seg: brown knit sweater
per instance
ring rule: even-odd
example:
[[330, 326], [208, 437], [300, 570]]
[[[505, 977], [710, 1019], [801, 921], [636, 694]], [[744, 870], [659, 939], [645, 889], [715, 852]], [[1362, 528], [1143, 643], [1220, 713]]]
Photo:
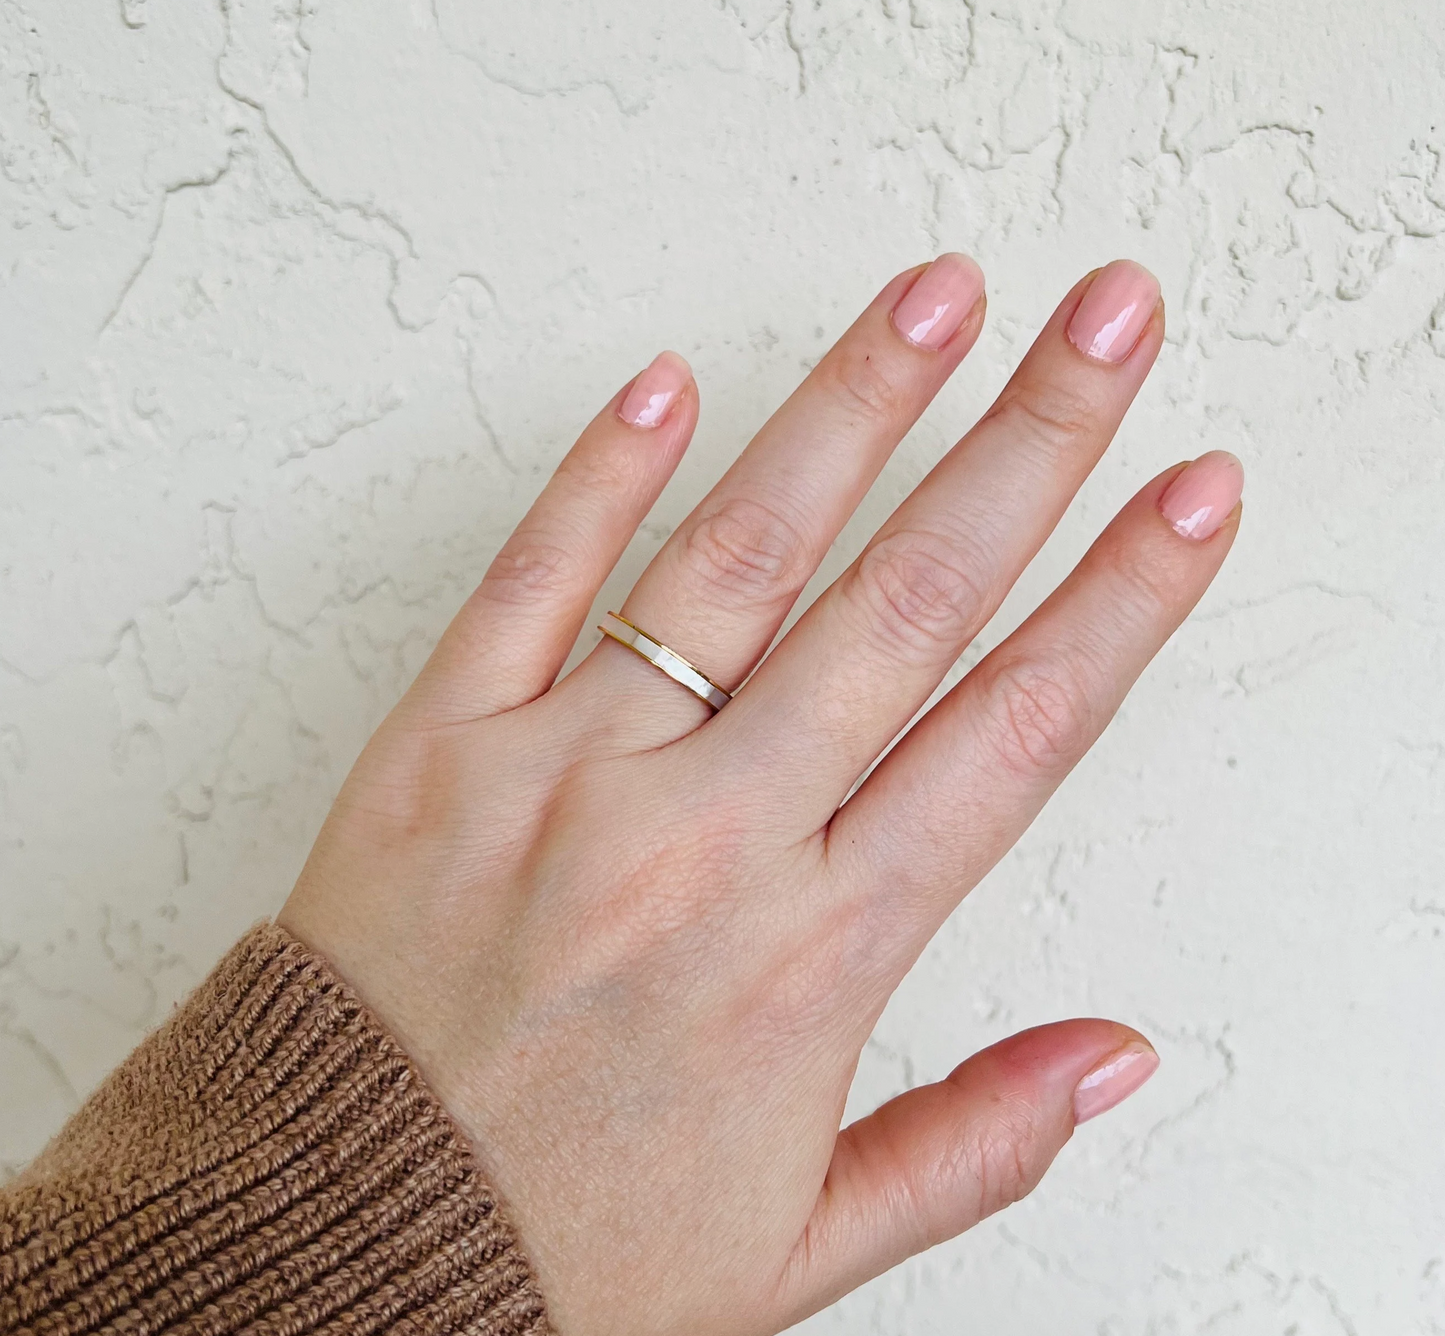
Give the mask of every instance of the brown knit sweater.
[[93, 1331], [135, 1336], [158, 1332], [298, 1336], [302, 1333], [486, 1333], [490, 1336], [543, 1336], [551, 1330], [526, 1258], [460, 1134], [402, 1051], [326, 963], [276, 926], [252, 929], [183, 1006], [104, 1083], [31, 1167], [0, 1193], [0, 1331], [62, 1336]]

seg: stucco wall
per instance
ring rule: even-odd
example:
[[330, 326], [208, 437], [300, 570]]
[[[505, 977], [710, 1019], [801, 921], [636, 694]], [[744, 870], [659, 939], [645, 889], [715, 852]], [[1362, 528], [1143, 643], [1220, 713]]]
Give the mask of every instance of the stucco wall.
[[1249, 469], [1245, 531], [1216, 589], [1146, 677], [1119, 720], [1023, 843], [951, 921], [900, 992], [865, 1055], [854, 1102], [860, 1110], [1015, 1028], [1070, 1013], [1115, 1015], [1155, 1037], [1165, 1065], [1143, 1094], [1079, 1135], [1035, 1198], [815, 1318], [810, 1332], [1416, 1335], [1445, 1333], [1445, 32], [1437, 0], [1213, 0], [618, 0], [0, 0], [0, 1162], [13, 1171], [248, 922], [278, 906], [349, 763], [582, 422], [661, 346], [693, 360], [705, 399], [698, 442], [607, 594], [613, 598], [756, 425], [888, 275], [945, 247], [973, 252], [990, 275], [990, 324], [978, 350], [889, 468], [848, 537], [855, 545], [986, 402], [1065, 287], [1092, 265], [1128, 253], [1162, 276], [1171, 338], [1113, 451], [984, 644], [1052, 585], [1117, 503], [1159, 467], [1216, 446], [1237, 451]]

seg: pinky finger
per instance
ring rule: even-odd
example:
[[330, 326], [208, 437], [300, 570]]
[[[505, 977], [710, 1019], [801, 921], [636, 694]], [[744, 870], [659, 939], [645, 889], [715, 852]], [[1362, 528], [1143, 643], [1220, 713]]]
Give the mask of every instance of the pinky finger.
[[689, 442], [697, 420], [698, 396], [688, 363], [676, 353], [663, 352], [616, 397], [583, 432], [442, 637], [412, 690], [413, 703], [434, 723], [455, 723], [503, 712], [542, 695], [554, 683], [601, 586], [673, 472]]

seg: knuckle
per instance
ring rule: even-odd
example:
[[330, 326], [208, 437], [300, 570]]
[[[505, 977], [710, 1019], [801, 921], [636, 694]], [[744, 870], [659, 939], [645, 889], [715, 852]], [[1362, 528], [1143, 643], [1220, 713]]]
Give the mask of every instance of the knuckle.
[[1138, 545], [1126, 545], [1114, 553], [1110, 562], [1117, 598], [1126, 612], [1152, 619], [1176, 602], [1175, 582], [1178, 575], [1171, 564], [1160, 561], [1157, 552]]
[[1007, 426], [1009, 430], [1042, 446], [1052, 453], [1070, 446], [1080, 438], [1090, 436], [1098, 426], [1099, 416], [1097, 408], [1087, 397], [1065, 386], [1047, 381], [1038, 381], [1006, 394], [990, 411], [988, 416]]
[[982, 568], [960, 551], [957, 544], [933, 535], [902, 531], [882, 539], [864, 553], [854, 571], [853, 593], [872, 635], [886, 645], [899, 646], [912, 653], [929, 652], [956, 645], [972, 629], [987, 605], [988, 593], [984, 582], [972, 572]]
[[1036, 663], [1014, 663], [994, 668], [986, 687], [991, 706], [986, 711], [995, 757], [1007, 772], [1026, 777], [1049, 776], [1068, 769], [1086, 745], [1091, 730], [1084, 695], [1066, 672]]
[[558, 476], [565, 476], [571, 489], [589, 496], [608, 498], [623, 498], [634, 492], [638, 482], [638, 460], [636, 454], [619, 449], [594, 448], [586, 451], [578, 451], [564, 459], [557, 472]]
[[796, 592], [804, 581], [805, 548], [795, 524], [771, 506], [750, 498], [736, 497], [727, 499], [690, 528], [682, 542], [681, 557], [691, 576], [705, 587], [710, 597], [730, 605], [770, 602]]
[[840, 349], [835, 357], [826, 362], [826, 386], [849, 414], [869, 422], [892, 423], [900, 417], [904, 409], [905, 392], [900, 385], [898, 369], [872, 351]]
[[565, 546], [544, 542], [523, 542], [504, 547], [487, 571], [479, 591], [487, 601], [511, 607], [525, 607], [547, 599], [569, 594], [582, 583], [582, 564], [577, 554]]
[[1036, 1147], [1038, 1135], [1037, 1111], [1022, 1101], [1012, 1100], [992, 1109], [989, 1123], [981, 1130], [972, 1147], [979, 1198], [978, 1215], [983, 1218], [1020, 1201], [1038, 1185], [1047, 1162], [1031, 1152]]

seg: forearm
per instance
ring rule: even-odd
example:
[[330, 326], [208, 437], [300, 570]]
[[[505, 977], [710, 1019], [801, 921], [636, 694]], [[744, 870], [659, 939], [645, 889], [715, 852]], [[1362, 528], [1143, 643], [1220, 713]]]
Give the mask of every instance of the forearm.
[[0, 1332], [79, 1333], [103, 1328], [133, 1335], [178, 1328], [210, 1333], [280, 1331], [544, 1333], [549, 1327], [527, 1261], [463, 1138], [402, 1051], [326, 963], [280, 929], [266, 924], [249, 932], [186, 1003], [109, 1078], [30, 1168], [0, 1194]]

